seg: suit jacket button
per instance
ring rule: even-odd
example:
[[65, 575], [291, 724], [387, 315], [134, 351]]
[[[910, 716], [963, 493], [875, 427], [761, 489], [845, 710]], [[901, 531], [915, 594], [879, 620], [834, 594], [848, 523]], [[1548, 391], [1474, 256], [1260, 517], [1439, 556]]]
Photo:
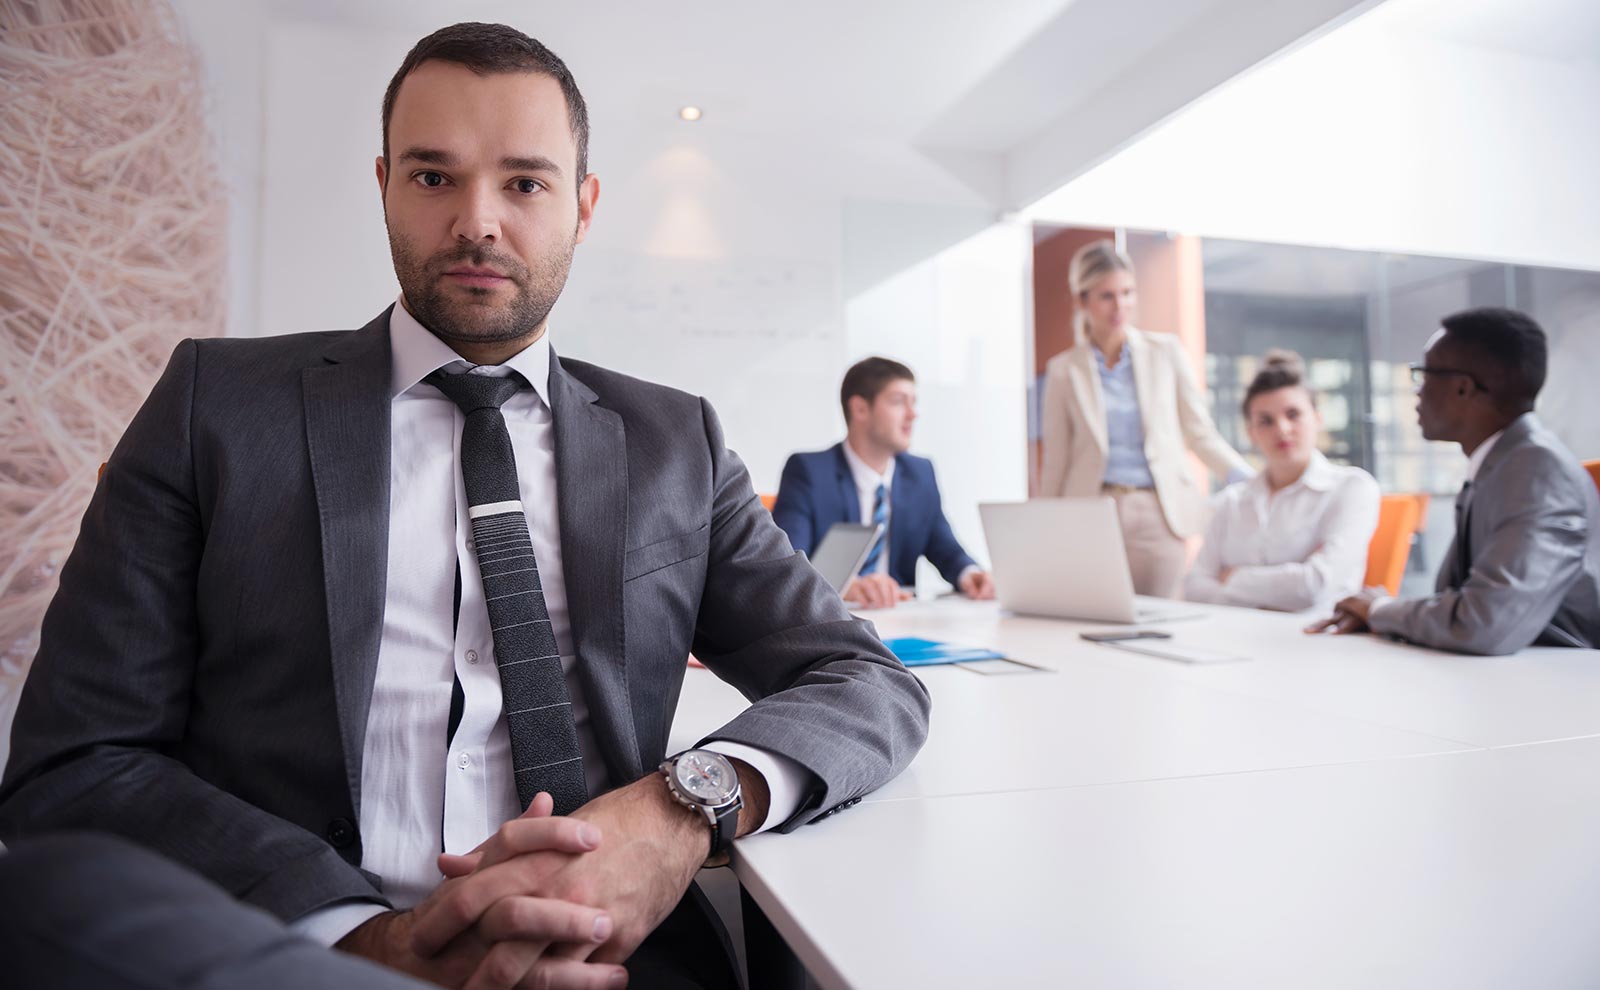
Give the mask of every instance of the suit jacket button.
[[328, 841], [336, 848], [342, 849], [348, 847], [355, 841], [357, 834], [355, 826], [348, 818], [338, 817], [329, 822], [325, 833]]

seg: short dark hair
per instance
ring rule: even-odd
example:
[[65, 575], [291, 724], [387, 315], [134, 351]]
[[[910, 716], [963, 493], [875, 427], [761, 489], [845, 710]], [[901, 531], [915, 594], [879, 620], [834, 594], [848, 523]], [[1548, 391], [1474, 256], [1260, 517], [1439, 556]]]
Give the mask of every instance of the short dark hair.
[[1472, 373], [1502, 412], [1518, 414], [1531, 410], [1545, 381], [1547, 372], [1547, 342], [1545, 333], [1533, 319], [1524, 313], [1506, 308], [1486, 307], [1461, 311], [1443, 318], [1441, 324], [1453, 349], [1457, 349], [1467, 367], [1460, 369]]
[[1255, 397], [1284, 388], [1298, 386], [1304, 387], [1314, 407], [1316, 402], [1316, 395], [1305, 383], [1305, 366], [1300, 356], [1292, 351], [1280, 349], [1271, 349], [1263, 357], [1262, 366], [1248, 387], [1242, 405], [1243, 414], [1248, 421], [1250, 414], [1250, 406]]
[[398, 91], [405, 77], [426, 61], [442, 61], [461, 65], [480, 75], [520, 72], [543, 74], [556, 80], [561, 88], [568, 108], [569, 124], [576, 146], [576, 184], [580, 185], [587, 173], [587, 152], [589, 125], [586, 104], [572, 75], [562, 60], [538, 41], [507, 25], [476, 22], [463, 22], [440, 29], [420, 40], [409, 52], [387, 87], [382, 105], [383, 156], [386, 164], [390, 156], [388, 131]]
[[903, 380], [915, 382], [915, 375], [904, 363], [881, 357], [868, 357], [851, 366], [845, 374], [840, 391], [841, 405], [847, 426], [850, 420], [849, 402], [850, 398], [859, 396], [871, 404], [882, 390], [894, 381]]

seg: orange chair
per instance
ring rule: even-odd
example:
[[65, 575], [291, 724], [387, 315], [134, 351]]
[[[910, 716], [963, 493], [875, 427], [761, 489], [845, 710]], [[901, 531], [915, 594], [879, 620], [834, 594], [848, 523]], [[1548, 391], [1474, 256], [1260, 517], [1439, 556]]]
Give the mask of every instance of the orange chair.
[[1600, 487], [1600, 459], [1583, 462], [1584, 466], [1592, 477], [1598, 487]]
[[1382, 496], [1378, 524], [1370, 543], [1364, 586], [1382, 585], [1393, 595], [1397, 595], [1408, 560], [1414, 534], [1420, 529], [1431, 497], [1424, 494], [1395, 494]]
[[764, 507], [770, 512], [773, 508], [775, 504], [777, 495], [773, 494], [760, 494], [759, 497]]

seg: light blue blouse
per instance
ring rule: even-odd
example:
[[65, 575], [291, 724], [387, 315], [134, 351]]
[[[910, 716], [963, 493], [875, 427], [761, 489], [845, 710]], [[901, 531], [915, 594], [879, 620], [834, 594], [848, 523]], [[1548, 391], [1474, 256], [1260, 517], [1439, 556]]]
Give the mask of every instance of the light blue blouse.
[[1153, 489], [1154, 481], [1144, 449], [1144, 434], [1131, 361], [1126, 342], [1114, 367], [1108, 367], [1101, 350], [1091, 347], [1101, 382], [1106, 417], [1108, 453], [1103, 483]]

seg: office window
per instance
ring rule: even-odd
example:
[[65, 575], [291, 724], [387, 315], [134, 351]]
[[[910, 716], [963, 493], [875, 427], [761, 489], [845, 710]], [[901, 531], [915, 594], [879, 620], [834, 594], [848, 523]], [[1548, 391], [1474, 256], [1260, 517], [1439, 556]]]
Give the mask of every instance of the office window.
[[1427, 492], [1435, 497], [1408, 569], [1407, 592], [1425, 592], [1453, 530], [1452, 504], [1463, 478], [1466, 462], [1457, 445], [1425, 442], [1416, 419], [1416, 401], [1407, 365], [1419, 359], [1441, 316], [1472, 306], [1505, 306], [1529, 312], [1545, 329], [1551, 340], [1551, 374], [1538, 409], [1579, 457], [1600, 457], [1600, 406], [1577, 370], [1585, 359], [1599, 359], [1600, 273], [1513, 266], [1498, 263], [1201, 238], [1204, 270], [1208, 383], [1212, 409], [1226, 437], [1243, 451], [1249, 446], [1237, 406], [1262, 353], [1276, 345], [1300, 352], [1321, 398], [1325, 422], [1323, 449], [1333, 459], [1358, 465], [1374, 474], [1385, 492]]
[[[1304, 359], [1324, 417], [1323, 451], [1333, 460], [1371, 471], [1385, 492], [1423, 492], [1433, 496], [1425, 526], [1409, 562], [1405, 592], [1425, 593], [1453, 531], [1452, 501], [1463, 479], [1466, 461], [1457, 445], [1427, 442], [1421, 436], [1408, 364], [1418, 361], [1441, 316], [1473, 306], [1508, 306], [1531, 314], [1548, 333], [1551, 352], [1549, 376], [1539, 401], [1538, 415], [1580, 459], [1600, 458], [1600, 391], [1590, 381], [1600, 364], [1600, 272], [1519, 266], [1493, 262], [1206, 238], [1188, 238], [1153, 232], [1045, 228], [1037, 243], [1078, 241], [1093, 236], [1120, 236], [1139, 268], [1142, 327], [1193, 334], [1195, 325], [1165, 326], [1184, 312], [1184, 300], [1203, 306], [1204, 372], [1211, 412], [1224, 438], [1256, 464], [1239, 406], [1265, 352], [1274, 347], [1296, 351]], [[1146, 260], [1184, 252], [1167, 248], [1186, 242], [1198, 244], [1198, 278], [1181, 264], [1146, 264]], [[1035, 250], [1035, 286], [1066, 274], [1059, 255]], [[1059, 274], [1041, 270], [1045, 264], [1061, 268]], [[1051, 354], [1040, 352], [1040, 367]]]

